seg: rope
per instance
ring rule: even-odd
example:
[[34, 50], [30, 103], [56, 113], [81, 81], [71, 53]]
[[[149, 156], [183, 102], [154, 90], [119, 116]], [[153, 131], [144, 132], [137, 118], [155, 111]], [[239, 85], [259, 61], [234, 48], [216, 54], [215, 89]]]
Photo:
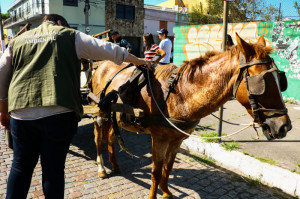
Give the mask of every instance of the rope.
[[[149, 89], [152, 97], [159, 111], [166, 121], [174, 128], [181, 133], [189, 137], [193, 137], [198, 138], [200, 137], [189, 134], [184, 131], [180, 129], [176, 126], [165, 116], [163, 112], [160, 108], [157, 101], [156, 100], [154, 96], [153, 91], [151, 86], [149, 70], [147, 68], [147, 73]], [[245, 127], [231, 134], [223, 136], [213, 137], [202, 137], [200, 138], [207, 139], [218, 139], [228, 137], [236, 134], [246, 129], [251, 126], [253, 126], [254, 130], [256, 127], [254, 122], [251, 122]]]
[[[229, 124], [233, 125], [242, 126], [246, 126], [250, 124], [243, 124], [233, 123], [222, 119], [221, 121], [222, 121]], [[212, 116], [220, 120], [221, 119], [212, 113], [211, 114]], [[255, 128], [257, 128], [256, 126]]]

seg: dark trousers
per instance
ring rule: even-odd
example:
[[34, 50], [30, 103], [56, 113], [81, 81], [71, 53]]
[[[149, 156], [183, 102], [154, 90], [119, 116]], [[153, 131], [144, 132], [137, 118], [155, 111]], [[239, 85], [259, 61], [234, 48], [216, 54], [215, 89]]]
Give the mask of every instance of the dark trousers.
[[78, 122], [75, 113], [69, 112], [35, 120], [21, 120], [11, 119], [11, 130], [13, 137], [13, 145], [14, 153], [12, 165], [7, 184], [7, 199], [25, 199], [29, 190], [33, 172], [40, 155], [40, 160], [42, 168], [42, 185], [45, 197], [51, 199], [64, 199], [64, 172], [66, 156], [72, 139], [78, 128]]

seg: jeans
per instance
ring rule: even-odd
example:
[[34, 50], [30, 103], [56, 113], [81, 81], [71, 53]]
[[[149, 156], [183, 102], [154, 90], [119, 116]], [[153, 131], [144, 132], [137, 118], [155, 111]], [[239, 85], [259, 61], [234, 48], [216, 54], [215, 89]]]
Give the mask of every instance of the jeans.
[[40, 155], [40, 159], [42, 170], [42, 185], [45, 198], [54, 199], [64, 199], [64, 172], [66, 156], [72, 139], [78, 128], [78, 121], [74, 112], [69, 112], [35, 120], [21, 120], [11, 119], [11, 130], [13, 137], [13, 146], [14, 152], [12, 165], [7, 184], [7, 199], [25, 199], [29, 190], [33, 172]]

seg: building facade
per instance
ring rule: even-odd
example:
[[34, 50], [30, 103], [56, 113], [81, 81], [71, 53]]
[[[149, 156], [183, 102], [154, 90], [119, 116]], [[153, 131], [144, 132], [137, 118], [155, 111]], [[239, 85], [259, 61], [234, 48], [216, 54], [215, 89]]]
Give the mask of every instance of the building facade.
[[[8, 11], [10, 14], [10, 18], [7, 20], [5, 28], [12, 30], [12, 34], [15, 35], [22, 27], [28, 23], [31, 24], [31, 28], [37, 27], [41, 22], [43, 17], [47, 14], [53, 13], [58, 14], [64, 16], [69, 23], [71, 27], [80, 31], [85, 32], [85, 16], [84, 12], [85, 4], [84, 0], [16, 0], [9, 6]], [[90, 34], [96, 34], [105, 31], [105, 0], [90, 0], [89, 19], [89, 24]]]
[[106, 4], [105, 8], [105, 27], [107, 30], [110, 29], [114, 31], [118, 31], [122, 37], [123, 37], [133, 46], [131, 53], [137, 56], [141, 56], [143, 53], [143, 43], [142, 36], [144, 32], [144, 0], [106, 0], [105, 3]]

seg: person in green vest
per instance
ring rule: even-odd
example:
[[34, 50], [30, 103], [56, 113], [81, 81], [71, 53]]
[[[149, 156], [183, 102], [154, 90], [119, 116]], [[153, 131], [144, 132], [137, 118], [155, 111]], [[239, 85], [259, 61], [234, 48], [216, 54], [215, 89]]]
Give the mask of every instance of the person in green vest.
[[36, 28], [26, 32], [12, 40], [0, 60], [0, 122], [1, 126], [11, 130], [13, 138], [14, 157], [7, 184], [7, 193], [5, 197], [19, 199], [26, 198], [30, 185], [33, 172], [40, 156], [41, 159], [43, 192], [46, 198], [64, 199], [64, 169], [66, 157], [71, 141], [78, 128], [78, 122], [81, 118], [83, 112], [80, 93], [80, 59], [110, 60], [118, 64], [124, 62], [130, 62], [136, 65], [146, 65], [151, 69], [151, 63], [136, 57], [123, 48], [111, 43], [100, 40], [70, 28], [67, 21], [61, 15], [51, 14], [45, 16], [41, 25]]

